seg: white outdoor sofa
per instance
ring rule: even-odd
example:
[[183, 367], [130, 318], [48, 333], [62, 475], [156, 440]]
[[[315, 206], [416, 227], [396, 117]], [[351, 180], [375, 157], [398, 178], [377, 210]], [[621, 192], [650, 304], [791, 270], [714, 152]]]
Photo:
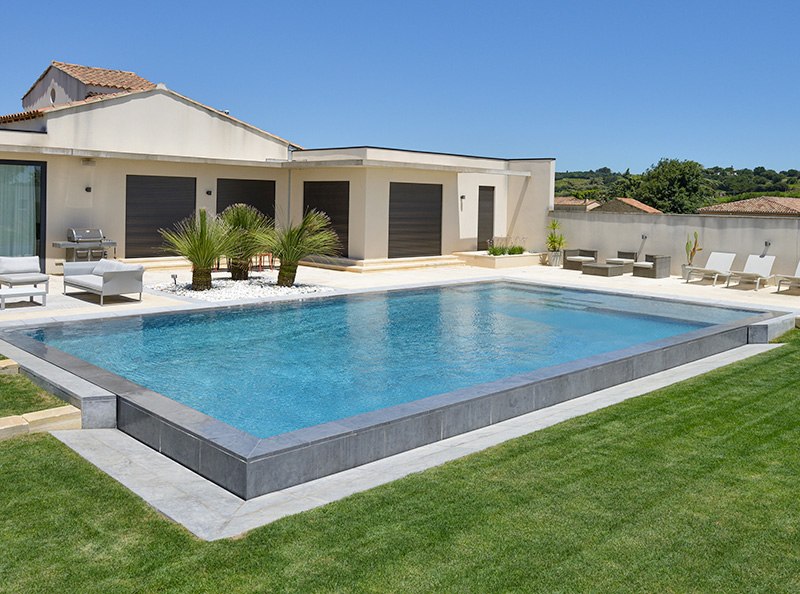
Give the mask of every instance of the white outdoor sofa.
[[49, 276], [41, 272], [39, 256], [24, 256], [22, 257], [0, 257], [0, 290], [3, 285], [7, 285], [11, 288], [21, 285], [32, 285], [37, 288], [39, 284], [44, 284], [45, 288], [45, 292], [49, 292]]
[[746, 281], [755, 281], [755, 290], [758, 291], [761, 281], [765, 284], [775, 276], [771, 274], [775, 259], [775, 256], [769, 255], [756, 255], [749, 255], [744, 268], [742, 271], [731, 271], [727, 281], [726, 286], [730, 286], [731, 280]]
[[95, 262], [64, 262], [64, 294], [68, 286], [99, 295], [101, 307], [105, 297], [133, 293], [139, 293], [139, 302], [142, 298], [144, 267], [140, 265], [130, 264], [105, 259]]
[[703, 277], [713, 277], [713, 285], [715, 285], [717, 280], [720, 276], [729, 277], [736, 254], [732, 253], [718, 252], [712, 252], [709, 256], [705, 267], [701, 267], [691, 266], [686, 268], [686, 282], [688, 283], [693, 275], [697, 274]]

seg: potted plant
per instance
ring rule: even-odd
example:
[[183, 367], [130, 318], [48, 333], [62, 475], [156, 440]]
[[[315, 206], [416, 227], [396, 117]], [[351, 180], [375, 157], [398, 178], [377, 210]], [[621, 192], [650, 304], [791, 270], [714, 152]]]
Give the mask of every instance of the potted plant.
[[698, 244], [698, 233], [694, 231], [694, 237], [692, 241], [692, 234], [688, 235], [685, 247], [687, 262], [686, 264], [682, 264], [682, 277], [685, 279], [687, 275], [687, 268], [693, 265], [694, 258], [697, 252], [703, 250]]
[[546, 248], [548, 252], [548, 262], [550, 266], [559, 266], [561, 262], [562, 251], [567, 245], [563, 234], [559, 233], [561, 226], [560, 221], [553, 219], [547, 224], [548, 233], [546, 240]]

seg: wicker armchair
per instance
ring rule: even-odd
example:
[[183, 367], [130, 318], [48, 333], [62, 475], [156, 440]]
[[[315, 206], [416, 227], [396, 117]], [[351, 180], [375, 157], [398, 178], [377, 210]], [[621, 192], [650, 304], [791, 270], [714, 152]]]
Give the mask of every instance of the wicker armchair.
[[563, 268], [574, 270], [581, 270], [584, 263], [588, 262], [593, 263], [597, 261], [597, 250], [571, 249], [562, 250], [564, 255], [563, 262]]
[[647, 254], [643, 262], [635, 262], [633, 265], [633, 276], [649, 278], [665, 278], [670, 276], [671, 256], [655, 255], [651, 255]]

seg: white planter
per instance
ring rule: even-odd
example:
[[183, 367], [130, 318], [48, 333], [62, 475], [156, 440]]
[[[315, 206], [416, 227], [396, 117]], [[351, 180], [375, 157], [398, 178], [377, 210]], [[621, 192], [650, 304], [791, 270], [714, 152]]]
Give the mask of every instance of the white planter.
[[548, 264], [551, 266], [560, 266], [562, 258], [562, 251], [549, 251], [548, 254]]

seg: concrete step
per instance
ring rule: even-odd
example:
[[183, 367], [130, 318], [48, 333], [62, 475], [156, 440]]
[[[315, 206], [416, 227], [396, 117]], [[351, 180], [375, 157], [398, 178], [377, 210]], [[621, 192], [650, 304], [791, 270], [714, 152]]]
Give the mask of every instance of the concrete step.
[[365, 273], [392, 270], [403, 270], [447, 266], [465, 266], [464, 262], [452, 255], [444, 255], [436, 256], [410, 258], [355, 260], [342, 258], [324, 259], [310, 259], [302, 261], [302, 265], [359, 273]]

